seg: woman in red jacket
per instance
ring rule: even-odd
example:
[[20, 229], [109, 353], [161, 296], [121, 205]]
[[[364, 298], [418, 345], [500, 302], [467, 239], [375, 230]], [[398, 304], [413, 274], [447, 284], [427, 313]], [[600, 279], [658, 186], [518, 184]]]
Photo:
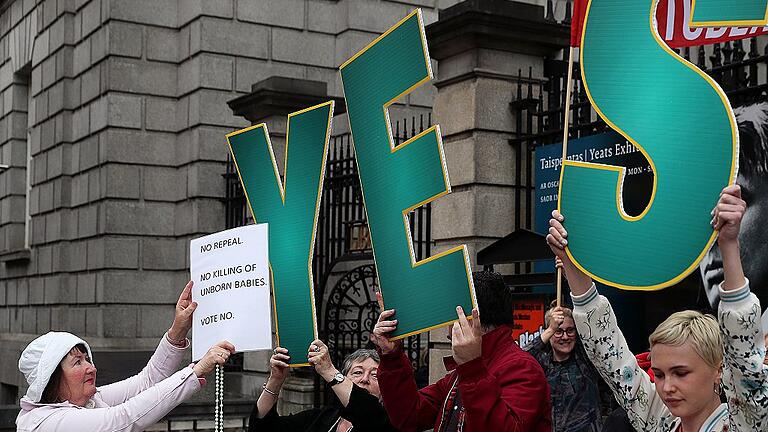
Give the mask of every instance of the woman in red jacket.
[[467, 319], [461, 307], [457, 307], [458, 321], [453, 324], [451, 338], [453, 355], [445, 360], [448, 374], [436, 383], [418, 390], [413, 375], [413, 371], [399, 341], [388, 341], [387, 336], [397, 327], [397, 320], [391, 320], [395, 310], [383, 311], [374, 329], [372, 339], [382, 353], [379, 368], [379, 385], [385, 408], [394, 427], [404, 432], [413, 432], [434, 428], [435, 432], [477, 432], [488, 431], [523, 432], [551, 432], [551, 409], [549, 388], [542, 368], [534, 358], [516, 345], [512, 337], [512, 296], [499, 273], [475, 272], [473, 278], [479, 308], [483, 313], [481, 317], [476, 309], [472, 311], [472, 320]]

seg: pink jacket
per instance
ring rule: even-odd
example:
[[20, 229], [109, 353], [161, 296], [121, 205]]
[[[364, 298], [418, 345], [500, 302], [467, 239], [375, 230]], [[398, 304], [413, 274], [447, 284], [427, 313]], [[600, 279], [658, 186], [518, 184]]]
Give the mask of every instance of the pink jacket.
[[80, 407], [67, 402], [52, 404], [35, 403], [25, 397], [20, 400], [21, 410], [16, 421], [18, 432], [46, 431], [66, 432], [75, 431], [103, 432], [142, 431], [155, 424], [174, 408], [201, 388], [201, 382], [194, 373], [191, 366], [175, 371], [189, 345], [184, 348], [174, 347], [167, 339], [167, 334], [162, 339], [153, 355], [144, 369], [138, 374], [125, 380], [97, 388], [95, 395], [90, 399], [85, 407]]

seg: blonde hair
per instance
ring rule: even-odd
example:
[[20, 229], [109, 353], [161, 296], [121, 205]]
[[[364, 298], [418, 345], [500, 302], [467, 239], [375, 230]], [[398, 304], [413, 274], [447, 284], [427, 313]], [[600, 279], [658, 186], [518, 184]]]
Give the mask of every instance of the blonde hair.
[[690, 342], [695, 352], [710, 366], [717, 369], [723, 364], [723, 345], [722, 338], [717, 321], [713, 316], [695, 311], [688, 310], [674, 313], [658, 326], [649, 337], [650, 348], [657, 344], [676, 346], [682, 345], [686, 342]]

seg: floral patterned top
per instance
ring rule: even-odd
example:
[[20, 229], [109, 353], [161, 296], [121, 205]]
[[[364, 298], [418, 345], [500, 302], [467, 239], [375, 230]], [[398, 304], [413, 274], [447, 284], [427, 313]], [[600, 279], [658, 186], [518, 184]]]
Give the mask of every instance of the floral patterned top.
[[[718, 317], [725, 344], [724, 351], [723, 386], [728, 402], [719, 406], [702, 425], [700, 432], [741, 432], [768, 431], [768, 367], [763, 364], [766, 353], [761, 325], [761, 309], [757, 297], [751, 293], [748, 284], [736, 290], [724, 291], [720, 288], [721, 299]], [[624, 407], [633, 426], [638, 432], [673, 432], [679, 429], [680, 419], [672, 415], [655, 389], [647, 374], [638, 366], [636, 359], [630, 351], [623, 335], [618, 327], [615, 315], [607, 299], [599, 295], [594, 284], [584, 295], [572, 296], [574, 306], [573, 317], [588, 356], [610, 387], [618, 403]]]

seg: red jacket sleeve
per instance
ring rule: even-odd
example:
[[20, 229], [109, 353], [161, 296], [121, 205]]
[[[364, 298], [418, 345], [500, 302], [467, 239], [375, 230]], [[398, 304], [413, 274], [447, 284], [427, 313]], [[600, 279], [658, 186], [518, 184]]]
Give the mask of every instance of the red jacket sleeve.
[[522, 358], [518, 356], [508, 360], [500, 367], [495, 375], [489, 373], [481, 358], [476, 359], [458, 366], [459, 386], [466, 415], [466, 430], [479, 431], [491, 431], [528, 432], [541, 430], [542, 416], [550, 416], [550, 410], [547, 404], [550, 397], [548, 384], [541, 368], [533, 358]]
[[378, 379], [384, 405], [392, 425], [397, 429], [403, 432], [415, 432], [433, 428], [447, 392], [448, 381], [452, 374], [425, 388], [418, 390], [414, 379], [412, 366], [403, 351], [399, 350], [392, 353], [382, 355], [378, 370]]

